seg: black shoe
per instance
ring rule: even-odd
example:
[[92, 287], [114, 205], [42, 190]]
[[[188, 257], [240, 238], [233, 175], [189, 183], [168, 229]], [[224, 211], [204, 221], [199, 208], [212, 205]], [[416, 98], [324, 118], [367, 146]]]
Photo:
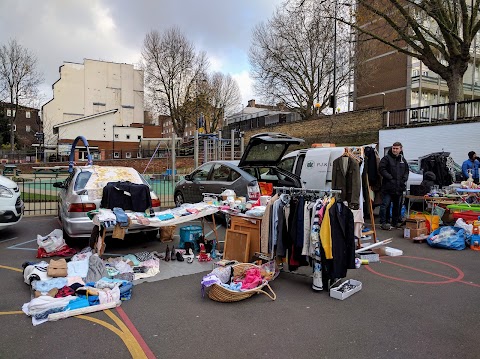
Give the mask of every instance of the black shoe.
[[183, 256], [180, 252], [176, 252], [176, 260], [180, 261], [178, 262], [183, 262], [184, 260]]
[[170, 261], [171, 253], [168, 245], [167, 245], [165, 253], [165, 257], [164, 260], [166, 261]]
[[175, 260], [176, 260], [175, 249], [173, 245], [172, 244], [172, 248], [170, 258], [172, 261]]

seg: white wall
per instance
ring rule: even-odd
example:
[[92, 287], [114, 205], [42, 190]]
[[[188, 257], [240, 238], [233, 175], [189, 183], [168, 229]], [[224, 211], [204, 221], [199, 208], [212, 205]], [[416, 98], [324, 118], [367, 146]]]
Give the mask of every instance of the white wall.
[[[107, 62], [85, 59], [83, 64], [65, 63], [60, 69], [60, 78], [54, 85], [54, 98], [43, 107], [43, 118], [45, 125], [46, 138], [53, 137], [52, 126], [68, 121], [114, 109], [118, 110], [117, 114], [109, 115], [108, 120], [114, 122], [107, 126], [109, 130], [104, 130], [103, 118], [97, 117], [88, 121], [88, 128], [80, 123], [60, 127], [59, 138], [75, 138], [76, 136], [65, 135], [81, 129], [83, 135], [89, 140], [113, 141], [112, 126], [128, 126], [134, 123], [144, 123], [143, 71], [134, 69], [133, 65]], [[72, 125], [72, 129], [66, 128]]]
[[480, 154], [480, 144], [477, 139], [480, 133], [480, 122], [470, 123], [430, 126], [413, 128], [382, 130], [379, 131], [379, 152], [382, 157], [385, 149], [397, 141], [402, 142], [404, 154], [407, 160], [412, 160], [430, 153], [444, 151], [450, 153], [454, 161], [461, 165], [468, 157], [468, 152], [472, 150]]

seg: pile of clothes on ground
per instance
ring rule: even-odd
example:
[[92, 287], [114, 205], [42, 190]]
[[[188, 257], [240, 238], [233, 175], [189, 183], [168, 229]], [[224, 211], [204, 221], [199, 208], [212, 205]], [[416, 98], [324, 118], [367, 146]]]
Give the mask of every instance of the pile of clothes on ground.
[[92, 252], [91, 248], [87, 247], [75, 255], [68, 261], [64, 259], [36, 262], [24, 262], [23, 267], [24, 282], [31, 286], [32, 292], [32, 300], [21, 307], [24, 313], [32, 317], [32, 324], [37, 325], [47, 321], [50, 314], [110, 303], [120, 303], [120, 301], [130, 299], [132, 294], [133, 280], [153, 276], [159, 273], [159, 259], [155, 253], [143, 252], [104, 260]]

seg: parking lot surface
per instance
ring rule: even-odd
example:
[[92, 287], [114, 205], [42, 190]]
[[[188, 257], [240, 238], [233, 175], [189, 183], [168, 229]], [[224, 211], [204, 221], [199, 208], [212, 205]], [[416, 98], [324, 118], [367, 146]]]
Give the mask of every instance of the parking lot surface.
[[[478, 334], [480, 330], [480, 299], [479, 252], [469, 250], [453, 251], [429, 248], [427, 244], [415, 244], [403, 238], [401, 230], [379, 231], [380, 240], [393, 237], [392, 247], [403, 250], [404, 255], [397, 257], [381, 257], [381, 262], [348, 271], [348, 278], [362, 281], [362, 290], [343, 301], [330, 298], [327, 292], [313, 292], [307, 268], [302, 268], [301, 274], [283, 273], [270, 285], [277, 295], [275, 302], [261, 294], [237, 303], [219, 303], [202, 297], [200, 289], [201, 277], [211, 270], [211, 263], [173, 263], [161, 262], [159, 275], [150, 281], [136, 285], [131, 299], [115, 309], [33, 326], [30, 318], [20, 311], [22, 304], [30, 300], [30, 289], [23, 281], [21, 266], [22, 262], [36, 260], [36, 234], [45, 235], [59, 226], [55, 217], [27, 217], [17, 225], [0, 232], [0, 268], [2, 288], [0, 295], [0, 358], [113, 358], [225, 358], [257, 358], [261, 357], [296, 358], [479, 358]], [[163, 252], [167, 244], [141, 237], [120, 241], [107, 241], [106, 255], [133, 253], [143, 250]], [[219, 228], [222, 237], [225, 228]]]

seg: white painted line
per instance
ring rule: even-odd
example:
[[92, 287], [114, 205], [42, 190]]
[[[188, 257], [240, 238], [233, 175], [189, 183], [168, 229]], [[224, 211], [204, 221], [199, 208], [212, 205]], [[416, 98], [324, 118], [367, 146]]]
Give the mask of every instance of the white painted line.
[[19, 237], [14, 237], [12, 238], [0, 241], [0, 244], [5, 242], [17, 239]]
[[14, 248], [24, 244], [38, 241], [35, 239], [27, 241], [20, 243], [16, 244], [7, 248], [8, 249], [16, 249]]
[[[214, 230], [212, 230], [206, 234], [205, 237], [205, 238], [209, 236], [210, 234], [214, 233]], [[217, 225], [216, 227], [216, 231], [217, 230], [221, 227], [223, 226], [221, 225]]]
[[8, 247], [7, 249], [18, 250], [22, 250], [35, 251], [36, 253], [37, 249], [31, 248], [23, 248], [19, 247], [13, 248], [14, 247]]

